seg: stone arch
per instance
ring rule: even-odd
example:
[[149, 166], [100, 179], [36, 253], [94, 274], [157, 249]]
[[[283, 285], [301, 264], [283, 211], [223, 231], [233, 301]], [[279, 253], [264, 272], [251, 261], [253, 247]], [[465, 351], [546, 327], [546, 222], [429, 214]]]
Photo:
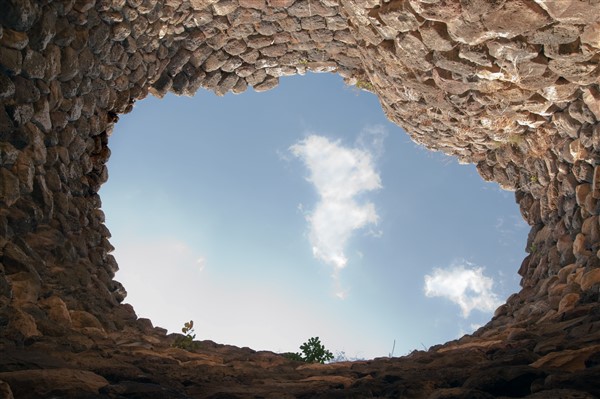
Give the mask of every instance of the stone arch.
[[[498, 383], [492, 387], [466, 377], [451, 385], [447, 377], [411, 376], [421, 396], [434, 395], [435, 389], [458, 389], [457, 396], [476, 389], [493, 394], [525, 396], [536, 390], [575, 388], [598, 395], [598, 386], [581, 382], [597, 374], [600, 272], [599, 248], [600, 151], [600, 22], [594, 1], [500, 0], [494, 2], [426, 0], [65, 0], [57, 1], [1, 0], [0, 25], [0, 295], [0, 343], [15, 356], [34, 351], [44, 341], [57, 350], [60, 339], [87, 350], [99, 345], [114, 354], [121, 336], [152, 343], [166, 353], [164, 332], [137, 318], [131, 307], [120, 305], [127, 292], [113, 279], [116, 268], [97, 190], [107, 178], [108, 143], [111, 130], [119, 115], [131, 111], [134, 103], [150, 93], [160, 97], [169, 91], [190, 96], [201, 87], [219, 94], [244, 92], [249, 85], [259, 91], [274, 88], [281, 76], [311, 72], [337, 72], [349, 82], [376, 93], [387, 116], [408, 131], [413, 140], [429, 148], [453, 155], [465, 162], [476, 163], [481, 176], [515, 192], [522, 214], [532, 228], [527, 244], [529, 254], [519, 270], [523, 289], [500, 308], [489, 324], [470, 336], [416, 356], [441, 369], [464, 355], [476, 366], [519, 365], [507, 374], [488, 372]], [[338, 384], [356, 392], [397, 387], [399, 380], [381, 375], [369, 384], [337, 368]], [[11, 365], [0, 370], [0, 378], [20, 393], [19, 375], [5, 373], [28, 367]], [[98, 371], [91, 379], [104, 387], [119, 384], [125, 377], [102, 383], [103, 373], [89, 365], [78, 372]], [[318, 392], [325, 394], [334, 382], [317, 369]], [[161, 384], [190, 393], [172, 373], [160, 380]], [[311, 392], [311, 384], [296, 382], [296, 392]], [[527, 381], [523, 388], [509, 386], [512, 377]], [[216, 395], [223, 376], [215, 375], [211, 387]], [[364, 368], [380, 371], [388, 366], [380, 362]], [[411, 364], [406, 358], [399, 363], [397, 371]], [[485, 355], [473, 355], [469, 348], [478, 348]], [[286, 368], [276, 356], [268, 361]], [[295, 380], [279, 374], [279, 381]], [[149, 355], [135, 352], [141, 361]], [[495, 352], [503, 362], [493, 362]]]

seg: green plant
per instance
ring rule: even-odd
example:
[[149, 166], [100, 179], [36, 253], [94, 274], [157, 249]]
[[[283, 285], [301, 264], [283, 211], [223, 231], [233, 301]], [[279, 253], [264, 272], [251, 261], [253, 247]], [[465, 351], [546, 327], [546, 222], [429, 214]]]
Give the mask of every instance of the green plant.
[[307, 342], [300, 346], [300, 348], [304, 355], [303, 357], [305, 362], [310, 363], [320, 363], [322, 364], [326, 361], [333, 359], [333, 354], [322, 345], [318, 337], [312, 337]]
[[320, 363], [322, 364], [333, 359], [334, 357], [333, 353], [326, 349], [321, 343], [319, 337], [313, 337], [299, 347], [302, 351], [302, 354], [298, 353], [292, 353], [290, 352], [282, 354], [285, 358], [296, 361], [300, 361], [308, 363]]
[[367, 81], [359, 80], [358, 80], [355, 85], [355, 87], [362, 90], [366, 90], [372, 92], [374, 92], [374, 88], [373, 84]]
[[193, 326], [194, 326], [193, 319], [188, 322], [184, 323], [184, 326], [181, 330], [184, 336], [178, 336], [172, 346], [190, 351], [196, 349], [200, 346], [200, 342], [195, 342], [194, 340], [196, 336]]

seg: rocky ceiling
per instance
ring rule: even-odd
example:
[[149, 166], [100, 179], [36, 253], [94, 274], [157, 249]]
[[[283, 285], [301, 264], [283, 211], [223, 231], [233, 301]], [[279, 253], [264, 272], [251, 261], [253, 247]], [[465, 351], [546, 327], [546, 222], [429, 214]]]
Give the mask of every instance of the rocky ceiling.
[[[555, 398], [592, 398], [600, 396], [600, 87], [600, 0], [0, 0], [0, 396], [4, 398], [76, 397], [95, 398], [283, 398], [336, 397], [479, 398], [502, 397]], [[482, 177], [514, 192], [524, 218], [532, 226], [526, 246], [529, 253], [519, 269], [522, 289], [497, 310], [492, 320], [473, 335], [401, 358], [323, 365], [298, 364], [273, 354], [203, 342], [195, 352], [171, 347], [174, 337], [136, 315], [130, 306], [121, 304], [127, 292], [113, 277], [117, 269], [97, 192], [106, 180], [109, 136], [118, 117], [150, 93], [160, 97], [169, 92], [192, 95], [201, 88], [220, 93], [273, 89], [281, 77], [308, 72], [336, 72], [350, 83], [377, 94], [386, 115], [422, 145], [476, 164]]]

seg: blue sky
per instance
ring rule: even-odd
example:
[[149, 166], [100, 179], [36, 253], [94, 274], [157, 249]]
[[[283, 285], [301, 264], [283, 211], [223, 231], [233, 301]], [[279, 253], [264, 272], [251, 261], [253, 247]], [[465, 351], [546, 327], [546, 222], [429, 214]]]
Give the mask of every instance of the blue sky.
[[518, 288], [518, 271], [528, 228], [520, 217], [513, 193], [501, 191], [496, 184], [483, 182], [472, 165], [459, 165], [454, 159], [417, 147], [401, 128], [387, 121], [374, 94], [343, 85], [342, 79], [329, 73], [284, 78], [275, 90], [220, 97], [202, 90], [194, 98], [168, 96], [161, 100], [150, 97], [138, 103], [131, 114], [122, 117], [110, 139], [109, 180], [100, 191], [120, 270], [116, 277], [128, 290], [127, 302], [133, 304], [138, 314], [173, 332], [179, 331], [185, 321], [194, 319], [197, 338], [259, 350], [294, 351], [309, 338], [318, 335], [327, 348], [351, 358], [370, 358], [389, 355], [396, 340], [395, 356], [460, 337], [490, 319], [496, 307]]

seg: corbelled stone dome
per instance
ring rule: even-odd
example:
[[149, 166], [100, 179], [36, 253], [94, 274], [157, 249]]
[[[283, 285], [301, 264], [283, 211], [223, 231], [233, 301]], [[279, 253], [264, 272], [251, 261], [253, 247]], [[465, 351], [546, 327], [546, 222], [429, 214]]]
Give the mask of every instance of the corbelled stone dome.
[[[476, 398], [505, 397], [552, 398], [599, 398], [600, 394], [600, 1], [591, 0], [0, 0], [0, 393], [3, 398], [83, 397], [88, 398], [279, 398], [339, 397]], [[475, 163], [482, 177], [514, 192], [524, 218], [532, 228], [526, 246], [529, 253], [519, 269], [522, 289], [497, 310], [491, 322], [472, 335], [401, 358], [323, 365], [301, 365], [274, 354], [204, 342], [200, 349], [189, 351], [171, 347], [174, 337], [135, 315], [131, 306], [121, 304], [127, 292], [113, 277], [117, 269], [97, 190], [107, 180], [108, 139], [119, 115], [131, 111], [134, 103], [150, 94], [161, 97], [170, 92], [192, 96], [201, 87], [219, 94], [273, 89], [281, 77], [308, 72], [335, 72], [353, 84], [377, 94], [388, 118], [404, 128], [416, 143], [457, 157], [461, 162]]]

